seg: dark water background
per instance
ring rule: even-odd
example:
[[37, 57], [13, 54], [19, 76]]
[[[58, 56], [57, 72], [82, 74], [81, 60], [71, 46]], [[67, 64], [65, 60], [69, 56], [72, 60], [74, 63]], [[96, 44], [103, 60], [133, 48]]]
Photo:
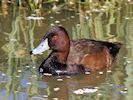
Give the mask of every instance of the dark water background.
[[[29, 8], [23, 7], [14, 6], [13, 4], [0, 2], [0, 66], [0, 100], [132, 100], [133, 94], [133, 0], [121, 0], [118, 2], [112, 0], [112, 2], [94, 2], [73, 4], [65, 3], [55, 3], [43, 4], [43, 7], [40, 9], [30, 10]], [[70, 35], [71, 39], [88, 38], [97, 40], [110, 41], [114, 42], [117, 41], [121, 42], [123, 45], [116, 61], [113, 65], [110, 71], [103, 70], [105, 71], [90, 74], [73, 76], [45, 76], [41, 77], [38, 73], [38, 67], [40, 64], [47, 56], [50, 51], [45, 52], [43, 55], [30, 56], [29, 51], [37, 46], [41, 40], [42, 37], [48, 29], [49, 27], [55, 25], [61, 25], [65, 27]]]

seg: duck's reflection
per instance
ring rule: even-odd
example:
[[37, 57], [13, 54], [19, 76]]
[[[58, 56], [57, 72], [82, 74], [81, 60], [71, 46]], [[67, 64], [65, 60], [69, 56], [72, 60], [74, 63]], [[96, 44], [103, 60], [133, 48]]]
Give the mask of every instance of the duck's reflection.
[[84, 75], [68, 76], [43, 76], [42, 81], [45, 81], [49, 87], [48, 86], [49, 90], [48, 99], [51, 100], [54, 98], [58, 98], [60, 100], [69, 100], [74, 94], [73, 92], [78, 89], [82, 89], [86, 87], [86, 88], [89, 87], [97, 87], [101, 84], [100, 83], [106, 82], [105, 81], [107, 74], [107, 73], [105, 70], [101, 72], [90, 73], [89, 75]]

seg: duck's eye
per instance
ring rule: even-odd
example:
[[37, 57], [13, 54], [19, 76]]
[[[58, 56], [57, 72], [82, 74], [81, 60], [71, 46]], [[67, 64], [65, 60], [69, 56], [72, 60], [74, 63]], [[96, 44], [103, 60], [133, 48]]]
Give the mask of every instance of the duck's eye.
[[57, 40], [58, 39], [58, 35], [54, 35], [52, 38], [53, 40]]

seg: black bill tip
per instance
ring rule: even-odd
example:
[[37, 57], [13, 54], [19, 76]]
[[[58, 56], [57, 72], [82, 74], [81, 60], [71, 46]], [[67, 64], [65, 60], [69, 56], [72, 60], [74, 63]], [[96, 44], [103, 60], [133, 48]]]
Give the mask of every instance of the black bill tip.
[[31, 50], [30, 53], [31, 56], [33, 54]]

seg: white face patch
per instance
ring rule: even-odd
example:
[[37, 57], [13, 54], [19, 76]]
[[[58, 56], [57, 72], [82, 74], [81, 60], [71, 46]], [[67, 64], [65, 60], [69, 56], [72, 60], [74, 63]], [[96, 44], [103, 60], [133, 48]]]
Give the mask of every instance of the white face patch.
[[40, 43], [36, 48], [32, 50], [32, 54], [43, 54], [41, 53], [49, 49], [50, 48], [48, 44], [48, 39], [46, 39]]

